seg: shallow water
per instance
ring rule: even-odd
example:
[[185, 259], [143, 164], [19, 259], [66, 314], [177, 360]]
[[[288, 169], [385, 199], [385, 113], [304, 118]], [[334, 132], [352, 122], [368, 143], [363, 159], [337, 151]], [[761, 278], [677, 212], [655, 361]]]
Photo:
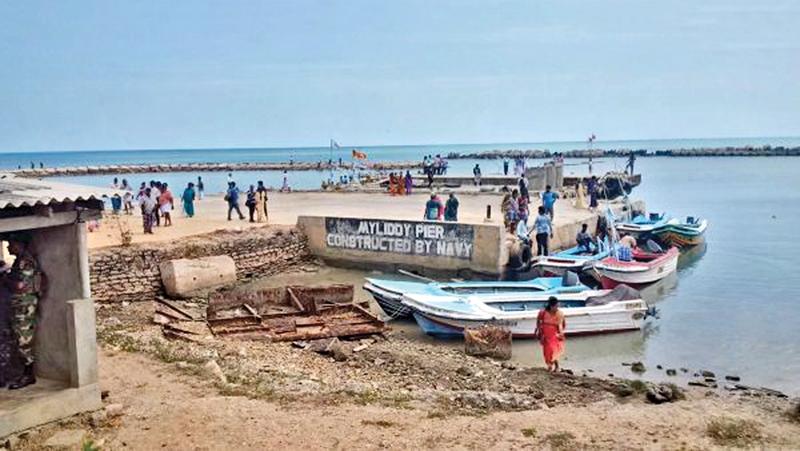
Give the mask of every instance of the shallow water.
[[[637, 170], [644, 174], [643, 185], [635, 191], [635, 197], [646, 199], [649, 209], [680, 215], [702, 216], [710, 220], [705, 246], [682, 255], [676, 275], [643, 290], [643, 297], [659, 309], [659, 319], [649, 321], [642, 331], [607, 335], [569, 338], [564, 366], [579, 370], [590, 370], [599, 375], [635, 376], [622, 362], [643, 361], [648, 369], [645, 378], [658, 380], [685, 379], [700, 369], [711, 370], [719, 376], [738, 375], [744, 384], [772, 387], [794, 395], [800, 394], [800, 315], [800, 274], [796, 269], [800, 259], [800, 244], [796, 231], [800, 225], [800, 184], [800, 158], [704, 158], [698, 159], [653, 158], [637, 160]], [[514, 360], [525, 365], [543, 365], [538, 342], [517, 339], [514, 343]], [[670, 379], [656, 365], [674, 369], [687, 368], [690, 372]], [[412, 336], [419, 335], [413, 323], [395, 326]], [[444, 341], [451, 346], [460, 346], [459, 341]]]

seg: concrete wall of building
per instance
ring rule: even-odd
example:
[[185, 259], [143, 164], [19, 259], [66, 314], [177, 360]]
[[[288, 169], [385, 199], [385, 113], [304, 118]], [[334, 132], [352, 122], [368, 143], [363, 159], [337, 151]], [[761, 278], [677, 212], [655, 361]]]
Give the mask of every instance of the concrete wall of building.
[[[66, 382], [70, 381], [72, 359], [66, 348], [70, 336], [67, 317], [71, 314], [66, 301], [83, 298], [82, 283], [79, 265], [80, 252], [77, 243], [77, 235], [82, 224], [69, 225], [30, 231], [33, 236], [32, 247], [46, 280], [46, 286], [39, 302], [38, 322], [35, 337], [35, 351], [37, 359], [37, 374], [42, 377]], [[94, 323], [85, 325], [94, 329]]]
[[[505, 248], [503, 244], [504, 232], [501, 226], [496, 224], [459, 224], [423, 221], [402, 221], [386, 219], [362, 219], [313, 216], [299, 216], [297, 225], [307, 238], [310, 251], [316, 256], [334, 264], [346, 266], [388, 270], [399, 268], [412, 269], [420, 269], [427, 273], [434, 274], [439, 272], [454, 273], [472, 273], [498, 275], [500, 264], [507, 259]], [[330, 225], [327, 221], [359, 221], [377, 223], [378, 231], [385, 227], [409, 227], [412, 232], [418, 227], [440, 227], [449, 229], [446, 233], [460, 236], [449, 241], [445, 238], [437, 238], [433, 232], [430, 239], [422, 240], [407, 235], [394, 237], [401, 241], [410, 241], [408, 248], [399, 251], [389, 250], [365, 250], [361, 247], [347, 248], [335, 245], [329, 240], [332, 234]], [[425, 241], [431, 251], [439, 247], [444, 248], [454, 243], [455, 247], [470, 245], [469, 257], [438, 253], [434, 251], [420, 252], [413, 250], [420, 241]], [[354, 231], [347, 237], [353, 239], [379, 239], [382, 232], [359, 234]], [[459, 231], [454, 231], [453, 227], [458, 227]]]

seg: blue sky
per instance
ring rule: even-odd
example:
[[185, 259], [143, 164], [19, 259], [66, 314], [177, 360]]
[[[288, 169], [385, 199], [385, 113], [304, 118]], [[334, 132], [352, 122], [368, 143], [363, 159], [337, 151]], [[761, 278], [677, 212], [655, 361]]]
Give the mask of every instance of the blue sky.
[[344, 144], [381, 144], [576, 141], [593, 132], [601, 139], [754, 136], [800, 136], [800, 1], [440, 1], [237, 1], [104, 1], [11, 1], [0, 3], [0, 151], [141, 148], [326, 146], [331, 137]]

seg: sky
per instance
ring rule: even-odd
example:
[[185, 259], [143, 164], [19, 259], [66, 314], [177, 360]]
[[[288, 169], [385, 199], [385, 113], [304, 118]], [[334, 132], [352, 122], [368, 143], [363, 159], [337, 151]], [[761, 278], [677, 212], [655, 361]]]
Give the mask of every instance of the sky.
[[0, 152], [47, 150], [326, 146], [331, 138], [348, 145], [579, 141], [594, 132], [600, 140], [621, 139], [775, 136], [800, 136], [800, 1], [633, 0], [481, 1], [414, 0], [166, 1], [40, 1], [0, 2]]

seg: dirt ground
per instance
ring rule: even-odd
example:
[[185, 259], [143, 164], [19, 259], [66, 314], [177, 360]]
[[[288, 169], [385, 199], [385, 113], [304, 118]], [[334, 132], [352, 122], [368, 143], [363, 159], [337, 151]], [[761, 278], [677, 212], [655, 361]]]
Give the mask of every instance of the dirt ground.
[[26, 435], [18, 445], [18, 449], [38, 449], [45, 440], [61, 428], [84, 428], [90, 433], [93, 443], [104, 449], [189, 449], [200, 450], [223, 449], [511, 449], [707, 449], [731, 443], [719, 443], [709, 436], [709, 425], [716, 419], [737, 419], [755, 425], [759, 438], [743, 444], [771, 448], [800, 448], [800, 425], [754, 402], [693, 393], [688, 400], [655, 406], [634, 400], [605, 399], [586, 404], [568, 404], [534, 410], [492, 412], [474, 415], [404, 406], [389, 406], [378, 403], [343, 401], [317, 402], [285, 402], [226, 394], [201, 376], [188, 375], [174, 364], [165, 363], [141, 354], [105, 349], [100, 356], [101, 387], [109, 392], [106, 402], [123, 404], [122, 415], [93, 426], [87, 416], [38, 429]]
[[[586, 374], [550, 374], [543, 370], [464, 355], [462, 350], [407, 338], [395, 330], [384, 336], [341, 343], [351, 351], [343, 361], [284, 343], [247, 342], [229, 338], [209, 338], [200, 344], [166, 339], [151, 320], [155, 306], [146, 302], [127, 305], [106, 305], [98, 310], [99, 372], [106, 410], [61, 421], [14, 437], [14, 449], [38, 449], [57, 432], [70, 429], [84, 430], [94, 446], [104, 449], [441, 449], [705, 449], [721, 447], [800, 448], [800, 421], [788, 414], [797, 402], [758, 391], [735, 393], [691, 387], [679, 389], [685, 398], [655, 406], [646, 400], [647, 384], [620, 378], [598, 379]], [[259, 286], [279, 285], [308, 277], [298, 273], [288, 274], [252, 283]], [[321, 270], [318, 278], [334, 277]]]
[[[422, 219], [424, 206], [429, 197], [429, 193], [419, 192], [409, 196], [392, 196], [382, 193], [296, 192], [292, 193], [270, 193], [268, 212], [270, 225], [295, 226], [298, 215], [328, 215], [413, 220]], [[196, 214], [194, 218], [185, 218], [180, 207], [173, 211], [173, 227], [156, 227], [154, 235], [143, 235], [141, 218], [137, 211], [132, 215], [122, 215], [118, 217], [124, 227], [133, 232], [133, 243], [177, 240], [181, 237], [206, 233], [221, 229], [239, 229], [262, 226], [239, 220], [227, 221], [227, 205], [221, 196], [209, 196], [195, 204]], [[459, 221], [469, 223], [483, 223], [486, 213], [486, 207], [491, 205], [493, 220], [500, 221], [500, 205], [502, 197], [496, 194], [460, 194]], [[116, 218], [107, 214], [99, 229], [89, 234], [89, 248], [120, 245], [120, 233]], [[590, 217], [588, 210], [576, 210], [568, 199], [557, 202], [556, 225], [563, 221], [571, 222]], [[241, 204], [242, 211], [246, 215], [246, 208]]]

